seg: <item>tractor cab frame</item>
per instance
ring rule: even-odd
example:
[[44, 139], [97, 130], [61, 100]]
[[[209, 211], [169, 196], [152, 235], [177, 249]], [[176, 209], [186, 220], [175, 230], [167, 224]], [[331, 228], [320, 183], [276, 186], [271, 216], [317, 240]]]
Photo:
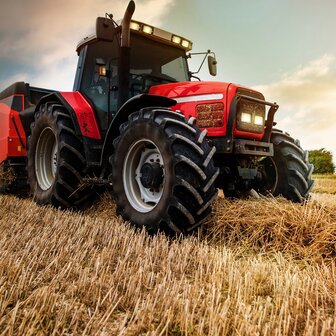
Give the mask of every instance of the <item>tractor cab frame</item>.
[[96, 25], [96, 34], [85, 38], [77, 45], [77, 52], [79, 57], [73, 89], [82, 93], [96, 109], [101, 131], [106, 132], [117, 112], [127, 100], [135, 96], [148, 93], [150, 88], [155, 85], [190, 81], [190, 75], [186, 52], [191, 50], [192, 43], [188, 40], [165, 31], [138, 21], [130, 21], [130, 47], [121, 45], [122, 26], [114, 27], [110, 18], [97, 18]]

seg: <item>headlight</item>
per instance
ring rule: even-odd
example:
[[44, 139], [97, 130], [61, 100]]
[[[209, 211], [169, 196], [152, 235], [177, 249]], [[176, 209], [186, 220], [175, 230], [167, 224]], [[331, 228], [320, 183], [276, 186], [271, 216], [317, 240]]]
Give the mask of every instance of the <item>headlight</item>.
[[182, 43], [181, 42], [181, 38], [178, 36], [173, 35], [172, 38], [172, 42], [178, 44]]
[[261, 116], [256, 115], [254, 119], [254, 124], [256, 125], [263, 126], [264, 124], [264, 118]]
[[186, 40], [182, 40], [181, 45], [185, 48], [190, 48], [190, 42]]
[[241, 117], [241, 121], [247, 123], [251, 123], [252, 121], [252, 115], [250, 113], [242, 112]]
[[149, 34], [153, 34], [154, 29], [153, 28], [153, 27], [147, 25], [143, 25], [142, 30], [144, 33]]
[[238, 130], [247, 132], [256, 133], [261, 133], [264, 131], [265, 111], [265, 105], [245, 99], [242, 99], [238, 104], [236, 121], [236, 125]]
[[130, 24], [130, 29], [138, 31], [140, 31], [141, 26], [140, 25], [139, 23], [132, 21]]

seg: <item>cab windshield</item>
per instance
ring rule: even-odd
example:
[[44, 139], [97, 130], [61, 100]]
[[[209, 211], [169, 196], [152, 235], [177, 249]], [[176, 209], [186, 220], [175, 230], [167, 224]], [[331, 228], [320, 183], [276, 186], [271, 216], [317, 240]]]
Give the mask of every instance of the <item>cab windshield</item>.
[[189, 80], [188, 69], [185, 51], [175, 47], [160, 43], [148, 38], [135, 34], [131, 34], [131, 58], [130, 81], [131, 96], [144, 92], [148, 92], [149, 88], [154, 85], [176, 82], [183, 82]]

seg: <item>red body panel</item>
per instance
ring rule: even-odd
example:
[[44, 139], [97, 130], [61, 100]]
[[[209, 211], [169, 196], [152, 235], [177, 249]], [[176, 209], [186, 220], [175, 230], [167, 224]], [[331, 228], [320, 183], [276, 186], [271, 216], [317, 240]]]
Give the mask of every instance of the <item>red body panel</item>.
[[[0, 164], [4, 161], [9, 157], [17, 157], [26, 156], [26, 135], [19, 116], [19, 112], [24, 109], [24, 95], [14, 95], [0, 101]], [[18, 111], [11, 109], [12, 101], [14, 98], [21, 102], [20, 111]], [[24, 145], [23, 147], [20, 141], [19, 134]], [[15, 122], [14, 126], [13, 118]]]
[[77, 117], [77, 119], [82, 135], [91, 138], [98, 140], [102, 138], [97, 124], [95, 115], [93, 110], [91, 106], [83, 96], [80, 92], [59, 92], [62, 96], [73, 109]]
[[[207, 136], [216, 137], [226, 136], [228, 118], [232, 100], [236, 94], [238, 87], [242, 87], [231, 83], [219, 82], [181, 82], [154, 86], [151, 87], [149, 93], [168, 97], [177, 100], [177, 104], [173, 106], [173, 110], [181, 110], [186, 117], [196, 117], [196, 106], [200, 104], [218, 102], [224, 103], [224, 115], [223, 122], [221, 127], [215, 127], [207, 128], [208, 132]], [[243, 138], [261, 140], [264, 134], [258, 134], [238, 131], [235, 126], [233, 133], [236, 138]]]
[[168, 97], [177, 100], [177, 104], [171, 108], [174, 110], [181, 110], [182, 112], [187, 118], [192, 117], [196, 117], [196, 105], [201, 104], [215, 102], [222, 102], [224, 105], [224, 116], [223, 125], [220, 127], [215, 127], [208, 130], [208, 136], [224, 136], [226, 133], [226, 124], [228, 117], [227, 98], [226, 100], [227, 90], [230, 85], [231, 84], [218, 82], [181, 82], [179, 83], [165, 84], [151, 87], [149, 93]]

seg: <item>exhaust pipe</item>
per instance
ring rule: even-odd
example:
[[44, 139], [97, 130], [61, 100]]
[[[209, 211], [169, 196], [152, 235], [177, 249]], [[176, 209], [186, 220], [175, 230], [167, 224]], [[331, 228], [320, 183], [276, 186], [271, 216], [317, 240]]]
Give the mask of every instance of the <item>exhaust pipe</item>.
[[135, 10], [135, 2], [132, 0], [129, 3], [124, 15], [122, 22], [121, 44], [121, 47], [129, 47], [130, 45], [130, 27], [131, 19]]
[[121, 34], [121, 42], [119, 60], [119, 71], [118, 76], [119, 80], [118, 89], [118, 107], [120, 108], [129, 98], [129, 86], [130, 64], [130, 53], [131, 49], [130, 44], [130, 25], [132, 16], [135, 10], [135, 2], [132, 0], [129, 3], [124, 15], [121, 26], [122, 29]]

